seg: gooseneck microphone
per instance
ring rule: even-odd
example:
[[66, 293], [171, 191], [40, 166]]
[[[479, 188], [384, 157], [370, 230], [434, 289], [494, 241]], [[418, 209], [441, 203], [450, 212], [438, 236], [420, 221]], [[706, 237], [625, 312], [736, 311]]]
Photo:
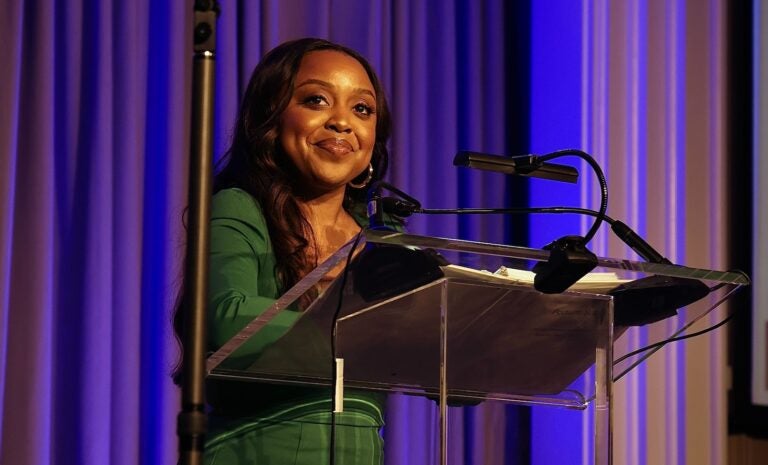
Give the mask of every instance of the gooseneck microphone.
[[597, 257], [585, 247], [596, 233], [604, 219], [607, 208], [608, 193], [606, 180], [601, 168], [590, 154], [577, 149], [564, 149], [544, 155], [529, 155], [514, 157], [506, 157], [475, 152], [461, 151], [454, 157], [454, 165], [489, 171], [499, 172], [512, 175], [525, 176], [574, 183], [578, 180], [578, 172], [572, 167], [550, 163], [552, 159], [568, 156], [579, 157], [587, 162], [597, 177], [600, 185], [601, 197], [600, 209], [593, 224], [584, 237], [573, 235], [566, 236], [556, 240], [543, 248], [550, 251], [549, 259], [536, 265], [533, 270], [536, 274], [534, 288], [545, 293], [561, 293], [589, 272], [597, 265]]
[[[597, 257], [585, 247], [603, 221], [609, 223], [615, 235], [647, 262], [662, 264], [672, 263], [624, 223], [607, 216], [607, 183], [601, 168], [589, 154], [577, 149], [567, 149], [540, 156], [532, 155], [509, 157], [466, 151], [459, 152], [454, 159], [454, 165], [488, 171], [574, 183], [578, 180], [578, 171], [572, 167], [550, 163], [549, 160], [565, 156], [578, 156], [589, 164], [599, 181], [601, 193], [601, 203], [599, 211], [580, 208], [562, 207], [431, 209], [422, 209], [419, 202], [390, 185], [385, 187], [398, 194], [400, 198], [382, 197], [381, 192], [382, 184], [369, 191], [369, 215], [372, 225], [383, 224], [384, 214], [404, 218], [414, 213], [431, 214], [487, 214], [510, 213], [569, 213], [582, 214], [594, 217], [595, 221], [586, 236], [566, 236], [556, 240], [544, 247], [550, 254], [548, 261], [538, 263], [533, 270], [536, 274], [533, 286], [542, 293], [559, 293], [567, 289], [597, 265]], [[619, 286], [608, 293], [614, 296], [615, 310], [615, 325], [620, 326], [640, 326], [673, 316], [677, 313], [677, 309], [688, 305], [707, 295], [711, 289], [702, 282], [695, 279], [650, 275]]]
[[454, 165], [488, 171], [493, 171], [513, 175], [525, 176], [574, 183], [578, 180], [578, 172], [572, 167], [550, 163], [552, 159], [570, 156], [578, 157], [587, 162], [597, 178], [600, 187], [601, 201], [599, 211], [592, 226], [581, 240], [575, 239], [579, 236], [568, 236], [562, 242], [580, 248], [588, 243], [595, 235], [607, 211], [608, 193], [607, 182], [600, 166], [590, 154], [578, 149], [563, 149], [543, 155], [529, 155], [514, 157], [507, 157], [476, 152], [462, 151], [458, 152], [454, 159]]

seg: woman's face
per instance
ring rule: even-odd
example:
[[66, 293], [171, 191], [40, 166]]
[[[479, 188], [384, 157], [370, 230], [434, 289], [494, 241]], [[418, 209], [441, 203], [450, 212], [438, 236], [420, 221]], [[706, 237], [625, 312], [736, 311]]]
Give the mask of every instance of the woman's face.
[[311, 52], [303, 57], [295, 81], [292, 97], [280, 120], [279, 139], [284, 151], [291, 159], [302, 176], [302, 190], [313, 195], [340, 189], [366, 169], [370, 161], [375, 141], [376, 115], [376, 98], [373, 86], [363, 66], [355, 59], [341, 52], [328, 50]]

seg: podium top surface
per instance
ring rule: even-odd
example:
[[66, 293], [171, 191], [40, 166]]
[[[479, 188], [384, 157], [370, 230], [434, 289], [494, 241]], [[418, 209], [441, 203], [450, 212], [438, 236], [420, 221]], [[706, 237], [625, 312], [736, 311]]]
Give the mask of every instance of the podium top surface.
[[[473, 254], [539, 262], [548, 260], [551, 253], [547, 250], [446, 238], [415, 235], [397, 232], [386, 231], [366, 230], [365, 235], [366, 242], [373, 243], [435, 249], [441, 252], [452, 252]], [[598, 267], [616, 272], [619, 277], [630, 276], [634, 278], [640, 275], [660, 275], [674, 277], [698, 279], [721, 283], [740, 285], [750, 285], [750, 280], [744, 273], [731, 271], [721, 271], [670, 264], [652, 263], [615, 258], [597, 257]]]

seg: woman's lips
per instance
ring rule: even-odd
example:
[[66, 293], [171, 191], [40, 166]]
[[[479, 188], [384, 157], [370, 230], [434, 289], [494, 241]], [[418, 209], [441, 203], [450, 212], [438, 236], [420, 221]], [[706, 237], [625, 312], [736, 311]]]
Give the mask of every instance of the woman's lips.
[[318, 146], [318, 147], [336, 155], [344, 155], [354, 151], [352, 145], [347, 141], [343, 139], [330, 138], [330, 139], [321, 140], [314, 145]]

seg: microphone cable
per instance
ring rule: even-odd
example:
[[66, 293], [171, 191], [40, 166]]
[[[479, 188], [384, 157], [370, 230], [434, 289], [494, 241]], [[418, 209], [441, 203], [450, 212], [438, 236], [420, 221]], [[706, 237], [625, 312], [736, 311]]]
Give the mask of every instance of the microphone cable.
[[[626, 354], [613, 361], [613, 367], [634, 356], [642, 354], [651, 350], [658, 349], [669, 343], [681, 341], [709, 333], [723, 326], [732, 320], [736, 313], [736, 310], [731, 310], [727, 316], [717, 323], [698, 331], [689, 334], [679, 335], [682, 332], [689, 328], [695, 321], [690, 323], [682, 328], [675, 334], [661, 341], [647, 345]], [[731, 290], [718, 300], [710, 307], [710, 311], [713, 310], [722, 304], [734, 294], [744, 287], [740, 286]], [[633, 365], [628, 368], [614, 378], [614, 381], [618, 381], [635, 366]], [[740, 270], [731, 270], [731, 272], [740, 274], [748, 279], [748, 275]], [[720, 283], [712, 288], [711, 291], [717, 290], [723, 287], [725, 283]]]
[[[713, 331], [721, 327], [731, 321], [735, 315], [736, 311], [731, 311], [726, 317], [719, 322], [699, 331], [683, 335], [670, 337], [658, 342], [650, 344], [630, 352], [620, 357], [612, 362], [613, 368], [622, 362], [632, 357], [655, 349], [659, 349], [664, 346], [670, 343], [677, 342], [703, 335]], [[742, 288], [740, 287], [730, 291], [715, 303], [711, 308], [713, 309], [725, 302], [734, 293]], [[628, 367], [618, 375], [613, 378], [612, 382], [614, 383], [618, 381], [622, 378], [634, 368], [638, 362]], [[679, 334], [696, 322], [692, 322], [679, 330], [676, 334]], [[589, 403], [597, 398], [594, 394], [585, 400]], [[733, 270], [733, 272], [741, 273], [746, 276], [745, 272], [738, 270]], [[721, 284], [711, 290], [716, 290], [725, 284]]]
[[606, 215], [608, 198], [608, 192], [607, 181], [601, 168], [594, 158], [584, 151], [577, 149], [563, 149], [544, 155], [537, 157], [536, 163], [542, 164], [550, 160], [567, 156], [575, 156], [584, 160], [591, 167], [597, 178], [600, 188], [601, 201], [599, 210], [595, 216], [595, 220], [585, 236], [582, 244], [586, 246], [597, 232], [602, 221], [607, 219]]
[[638, 355], [653, 349], [661, 347], [669, 343], [681, 341], [702, 335], [717, 329], [730, 321], [736, 313], [731, 311], [724, 319], [717, 323], [702, 330], [692, 333], [679, 336], [674, 336], [658, 342], [639, 348], [624, 355], [613, 361], [614, 366], [633, 356]]
[[[338, 366], [336, 360], [337, 321], [340, 315], [343, 304], [344, 292], [348, 278], [350, 265], [364, 232], [362, 227], [355, 237], [354, 242], [347, 256], [345, 266], [342, 272], [341, 280], [339, 288], [339, 294], [336, 307], [332, 318], [331, 327], [331, 366], [332, 370], [331, 383], [331, 425], [329, 447], [329, 465], [335, 465], [336, 427], [336, 412], [337, 408], [336, 395], [336, 384], [338, 373]], [[343, 395], [341, 401], [343, 403]]]

